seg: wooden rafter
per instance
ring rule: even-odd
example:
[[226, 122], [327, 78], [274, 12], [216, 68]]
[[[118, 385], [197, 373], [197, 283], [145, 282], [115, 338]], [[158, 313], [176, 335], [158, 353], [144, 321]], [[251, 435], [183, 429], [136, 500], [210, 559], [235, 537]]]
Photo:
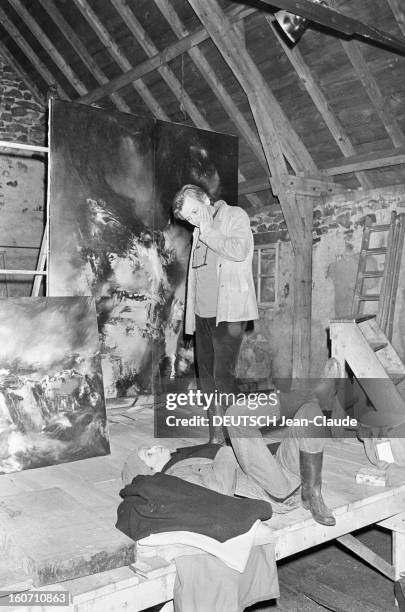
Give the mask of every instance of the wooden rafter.
[[[61, 32], [74, 49], [77, 54], [99, 84], [103, 84], [109, 81], [103, 71], [99, 67], [71, 26], [67, 22], [57, 8], [52, 0], [38, 0], [58, 27]], [[119, 110], [125, 112], [130, 112], [130, 109], [120, 95], [116, 94], [112, 94], [111, 99]]]
[[44, 98], [34, 83], [31, 79], [21, 67], [18, 62], [14, 59], [12, 55], [4, 44], [0, 41], [0, 53], [12, 68], [16, 74], [26, 86], [28, 90], [32, 93], [33, 97], [41, 106], [45, 106], [45, 100]]
[[312, 22], [323, 26], [329, 29], [334, 33], [341, 34], [346, 37], [358, 36], [364, 39], [381, 45], [391, 50], [405, 54], [405, 41], [394, 37], [390, 34], [368, 25], [361, 21], [329, 7], [327, 3], [323, 4], [313, 2], [313, 0], [261, 0], [261, 2], [271, 6], [272, 10], [276, 7], [301, 16]]
[[[97, 16], [86, 0], [73, 0], [75, 4], [81, 13], [100, 40], [105, 47], [107, 51], [121, 69], [125, 71], [131, 70], [132, 66], [126, 56], [120, 49], [107, 30]], [[148, 108], [153, 107], [154, 114], [160, 118], [164, 118], [166, 116], [163, 109], [157, 100], [152, 100], [151, 95], [143, 81], [141, 80], [136, 83], [133, 81], [132, 86], [134, 89], [144, 101]]]
[[71, 68], [69, 67], [64, 59], [42, 29], [32, 17], [27, 9], [22, 4], [20, 0], [8, 0], [14, 9], [19, 15], [36, 38], [39, 43], [44, 48], [66, 78], [80, 95], [83, 95], [87, 93], [87, 89]]
[[61, 86], [57, 83], [55, 78], [26, 41], [14, 24], [13, 24], [4, 11], [0, 7], [0, 20], [5, 30], [9, 33], [13, 40], [20, 48], [29, 61], [31, 62], [38, 73], [50, 87], [56, 86], [59, 96], [64, 99], [70, 99]]
[[380, 89], [378, 84], [371, 71], [364, 57], [359, 43], [355, 41], [343, 41], [342, 39], [341, 43], [347, 55], [371, 102], [376, 112], [377, 113], [394, 145], [398, 147], [405, 145], [405, 137], [403, 132], [397, 121], [388, 110], [389, 106]]
[[[165, 65], [158, 68], [158, 72], [169, 87], [176, 98], [183, 106], [195, 125], [200, 128], [210, 130], [212, 129], [210, 125], [185, 90], [183, 86], [169, 67]], [[158, 51], [155, 45], [128, 6], [121, 0], [110, 0], [113, 5], [133, 35], [135, 39], [149, 57], [155, 56]], [[252, 195], [249, 200], [253, 206], [261, 205], [261, 201], [256, 196]], [[239, 181], [243, 182], [245, 179], [244, 175], [239, 170]]]
[[[89, 94], [81, 97], [79, 101], [86, 104], [90, 104], [116, 91], [156, 70], [159, 67], [171, 61], [191, 48], [198, 45], [210, 37], [204, 28], [200, 28], [188, 36], [176, 41], [153, 57], [143, 62], [127, 72], [112, 79], [106, 84], [94, 90]], [[254, 9], [246, 9], [242, 10], [240, 7], [234, 7], [226, 13], [233, 22], [238, 21], [256, 11]]]
[[[226, 89], [222, 84], [214, 69], [207, 60], [203, 52], [198, 47], [194, 47], [187, 52], [194, 63], [220, 102], [237, 129], [240, 135], [252, 150], [255, 156], [260, 162], [263, 168], [267, 169], [267, 165], [259, 138], [241, 112]], [[168, 0], [153, 0], [179, 39], [189, 35], [190, 33], [180, 19], [174, 8]], [[245, 23], [241, 21], [237, 25]]]
[[388, 3], [394, 15], [403, 36], [405, 37], [405, 12], [404, 7], [403, 0], [388, 0]]
[[[269, 15], [265, 13], [265, 17], [272, 31], [297, 74], [317, 108], [335, 141], [345, 157], [348, 157], [356, 154], [354, 147], [339, 120], [331, 108], [327, 100], [325, 95], [317, 83], [313, 75], [298, 48], [289, 46], [283, 39], [281, 35], [275, 26], [273, 18]], [[363, 188], [369, 189], [374, 186], [370, 178], [363, 173], [356, 173], [356, 177]]]

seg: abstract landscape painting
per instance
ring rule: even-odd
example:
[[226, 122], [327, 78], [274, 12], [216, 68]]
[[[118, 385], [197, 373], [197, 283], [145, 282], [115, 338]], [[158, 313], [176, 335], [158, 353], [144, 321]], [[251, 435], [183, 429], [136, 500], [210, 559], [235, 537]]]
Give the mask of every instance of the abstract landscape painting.
[[82, 459], [109, 453], [109, 444], [106, 429], [106, 414], [101, 370], [94, 298], [73, 297], [55, 298], [0, 298], [0, 473], [6, 473]]
[[48, 294], [56, 296], [81, 295], [95, 296], [100, 338], [105, 398], [130, 397], [153, 393], [156, 381], [188, 373], [193, 368], [193, 350], [190, 341], [184, 342], [182, 330], [186, 274], [191, 236], [190, 228], [174, 221], [171, 215], [171, 204], [175, 193], [185, 182], [198, 184], [235, 204], [237, 193], [237, 138], [117, 112], [111, 112], [56, 100], [51, 108], [50, 153], [50, 241]]

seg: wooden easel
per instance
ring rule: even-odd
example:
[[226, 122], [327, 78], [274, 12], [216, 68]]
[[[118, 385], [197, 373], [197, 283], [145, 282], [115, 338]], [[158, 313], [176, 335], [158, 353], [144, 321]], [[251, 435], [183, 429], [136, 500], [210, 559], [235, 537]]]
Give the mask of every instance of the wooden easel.
[[[12, 276], [12, 275], [33, 276], [34, 278], [33, 284], [31, 292], [31, 297], [38, 297], [42, 280], [47, 278], [46, 264], [48, 259], [49, 245], [49, 225], [47, 220], [45, 225], [39, 254], [35, 270], [19, 270], [7, 269], [1, 270], [1, 274]], [[27, 151], [49, 153], [49, 147], [29, 145], [21, 143], [16, 143], [4, 141], [0, 141], [0, 148], [9, 149], [25, 150]], [[45, 295], [47, 292], [47, 287], [45, 284]]]

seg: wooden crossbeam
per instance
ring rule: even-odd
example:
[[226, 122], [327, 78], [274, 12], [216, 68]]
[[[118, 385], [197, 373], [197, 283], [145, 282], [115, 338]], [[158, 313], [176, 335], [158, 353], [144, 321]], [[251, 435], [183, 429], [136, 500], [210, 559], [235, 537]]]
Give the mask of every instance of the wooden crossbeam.
[[[165, 65], [158, 68], [157, 71], [169, 87], [176, 98], [183, 106], [185, 110], [196, 126], [202, 129], [213, 130], [210, 125], [186, 91], [174, 73], [168, 66]], [[133, 35], [135, 39], [149, 57], [152, 57], [158, 53], [157, 48], [129, 7], [121, 0], [110, 0], [113, 5]], [[248, 199], [254, 207], [261, 205], [261, 201], [253, 194]], [[245, 179], [244, 175], [239, 170], [239, 181], [243, 182]]]
[[71, 68], [69, 67], [64, 59], [42, 29], [30, 14], [28, 10], [23, 5], [20, 0], [8, 0], [9, 2], [30, 30], [58, 67], [61, 72], [79, 94], [83, 95], [87, 93], [87, 89]]
[[[105, 84], [108, 80], [107, 76], [99, 67], [71, 26], [67, 22], [57, 8], [52, 0], [38, 0], [58, 27], [60, 31], [71, 45], [79, 57], [99, 84]], [[111, 99], [119, 110], [123, 112], [130, 112], [131, 110], [119, 94], [112, 94]]]
[[405, 54], [405, 41], [399, 39], [394, 37], [390, 34], [377, 29], [349, 16], [343, 14], [329, 6], [315, 3], [311, 0], [261, 0], [261, 2], [271, 6], [273, 10], [277, 7], [299, 15], [315, 23], [323, 26], [335, 32], [340, 33], [348, 37], [357, 36], [384, 46], [391, 50]]
[[[405, 164], [405, 148], [399, 148], [389, 150], [379, 151], [361, 155], [357, 155], [346, 158], [338, 162], [334, 162], [334, 166], [329, 166], [320, 170], [323, 175], [332, 177], [365, 170], [370, 170], [403, 164]], [[269, 179], [263, 177], [261, 178], [253, 179], [245, 182], [239, 189], [240, 194], [264, 191], [270, 188], [270, 184]], [[328, 187], [333, 190], [339, 190], [339, 185], [332, 183], [326, 183], [324, 188], [321, 181], [319, 185], [319, 190], [328, 191]]]
[[45, 105], [45, 100], [36, 85], [21, 67], [19, 63], [16, 61], [7, 48], [1, 41], [0, 43], [0, 53], [6, 61], [12, 68], [16, 74], [26, 86], [28, 90], [32, 93], [34, 99], [41, 105]]
[[[91, 93], [81, 97], [78, 101], [86, 104], [90, 104], [116, 91], [156, 70], [160, 66], [171, 61], [194, 46], [198, 45], [209, 38], [209, 35], [203, 27], [188, 36], [176, 41], [151, 58], [146, 60], [130, 70], [123, 74], [110, 80], [107, 84], [95, 89]], [[249, 9], [241, 10], [240, 7], [234, 7], [227, 12], [233, 22], [241, 19], [254, 12], [256, 9]]]
[[347, 55], [371, 102], [393, 143], [395, 147], [405, 146], [405, 136], [399, 124], [395, 118], [389, 111], [389, 106], [387, 101], [383, 95], [376, 80], [373, 75], [362, 53], [361, 48], [359, 43], [355, 41], [343, 41], [342, 39], [341, 43]]
[[[107, 51], [123, 71], [127, 71], [132, 69], [132, 65], [97, 16], [86, 0], [72, 0], [80, 12], [87, 21], [94, 32], [105, 46]], [[132, 86], [135, 90], [148, 106], [153, 104], [154, 112], [161, 118], [166, 117], [165, 112], [157, 100], [153, 99], [142, 80], [137, 83], [133, 82]]]
[[405, 14], [404, 5], [402, 0], [388, 0], [388, 3], [394, 15], [400, 29], [405, 38]]
[[373, 567], [391, 580], [394, 580], [394, 567], [356, 538], [350, 534], [346, 534], [337, 538], [337, 541], [352, 552], [368, 563]]
[[[269, 24], [273, 33], [296, 72], [326, 124], [336, 143], [345, 157], [354, 156], [356, 152], [350, 139], [327, 100], [325, 95], [317, 83], [310, 69], [304, 59], [297, 46], [292, 47], [285, 42], [282, 36], [275, 26], [273, 17], [265, 13], [265, 18]], [[363, 173], [356, 173], [356, 177], [363, 188], [369, 189], [374, 186], [370, 178]]]
[[[233, 100], [231, 96], [222, 84], [220, 79], [200, 48], [194, 47], [187, 51], [190, 57], [220, 102], [237, 129], [240, 135], [251, 149], [263, 168], [267, 169], [267, 164], [259, 138]], [[153, 0], [179, 39], [190, 34], [189, 30], [185, 27], [171, 3], [167, 0]], [[244, 23], [242, 20], [238, 25]]]
[[334, 162], [333, 166], [329, 166], [321, 171], [328, 176], [335, 176], [350, 173], [356, 171], [374, 169], [402, 164], [405, 164], [405, 147], [402, 148], [379, 151], [361, 155], [357, 155], [345, 159], [340, 162]]
[[[38, 73], [50, 87], [56, 86], [60, 98], [68, 100], [69, 98], [65, 91], [63, 89], [57, 82], [55, 78], [39, 58], [37, 55], [5, 13], [1, 7], [0, 10], [0, 20], [2, 25], [32, 64]], [[30, 90], [34, 93], [35, 90], [43, 101], [43, 98], [36, 86], [32, 90], [33, 83], [30, 78], [31, 83]], [[27, 82], [28, 75], [23, 81]], [[7, 60], [11, 63], [9, 59]]]

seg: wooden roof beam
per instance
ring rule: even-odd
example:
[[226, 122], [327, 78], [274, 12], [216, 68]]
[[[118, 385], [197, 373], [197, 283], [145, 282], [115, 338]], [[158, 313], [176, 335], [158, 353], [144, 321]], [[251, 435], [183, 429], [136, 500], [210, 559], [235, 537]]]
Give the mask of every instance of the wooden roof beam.
[[388, 150], [378, 151], [366, 154], [353, 156], [345, 159], [340, 162], [335, 162], [333, 166], [329, 166], [321, 171], [322, 173], [328, 176], [336, 176], [346, 174], [357, 171], [365, 170], [369, 170], [398, 165], [405, 164], [405, 147]]
[[405, 136], [398, 122], [388, 110], [389, 106], [380, 89], [362, 53], [360, 44], [355, 41], [347, 41], [341, 40], [341, 43], [352, 65], [366, 92], [369, 97], [373, 107], [380, 118], [385, 128], [395, 147], [400, 147], [405, 145]]
[[36, 38], [38, 42], [47, 52], [62, 73], [80, 95], [83, 95], [87, 93], [87, 89], [81, 81], [69, 66], [53, 44], [30, 14], [28, 10], [24, 7], [20, 0], [8, 0], [11, 5], [27, 26]]
[[40, 92], [37, 87], [31, 79], [25, 72], [20, 65], [14, 58], [5, 45], [0, 41], [0, 53], [11, 67], [27, 88], [32, 94], [34, 99], [45, 109], [46, 105], [46, 101], [44, 97]]
[[[321, 170], [322, 174], [332, 177], [347, 174], [358, 171], [370, 170], [397, 165], [405, 164], [405, 147], [401, 148], [375, 152], [367, 154], [351, 156], [339, 162], [335, 162], [333, 166], [328, 166]], [[244, 194], [263, 191], [270, 189], [270, 180], [263, 177], [258, 179], [249, 180], [239, 187], [239, 194]], [[333, 183], [329, 183], [329, 191], [326, 183], [326, 192], [330, 193], [340, 191], [341, 187], [337, 184]], [[319, 189], [321, 191], [323, 183], [320, 183]], [[315, 187], [315, 182], [311, 184]]]
[[[90, 104], [108, 95], [154, 71], [160, 66], [169, 62], [188, 50], [193, 47], [208, 39], [209, 35], [203, 27], [188, 36], [169, 45], [166, 49], [121, 75], [112, 79], [106, 84], [92, 91], [91, 93], [81, 97], [78, 101], [86, 104]], [[233, 22], [237, 21], [254, 12], [256, 9], [248, 9], [244, 6], [242, 11], [240, 6], [236, 6], [227, 12]]]
[[[203, 52], [197, 47], [193, 47], [187, 52], [202, 75], [236, 127], [239, 134], [251, 149], [263, 168], [268, 169], [267, 164], [259, 138], [235, 103], [210, 64], [207, 60]], [[168, 0], [153, 0], [179, 39], [189, 35], [190, 33], [182, 22], [174, 8]]]
[[[176, 98], [183, 106], [195, 125], [201, 129], [212, 130], [211, 126], [187, 93], [173, 72], [168, 66], [165, 65], [158, 68], [158, 72], [169, 87]], [[150, 58], [157, 54], [158, 50], [129, 7], [121, 0], [110, 0], [117, 11], [132, 33], [138, 43]], [[261, 206], [261, 201], [253, 194], [248, 198], [253, 207]], [[239, 170], [239, 181], [243, 183], [245, 179], [244, 175]]]
[[16, 27], [11, 21], [1, 7], [0, 10], [0, 20], [3, 27], [9, 34], [13, 40], [19, 47], [27, 58], [31, 62], [35, 69], [42, 77], [49, 87], [53, 87], [56, 86], [59, 96], [63, 99], [69, 100], [69, 97], [60, 85], [57, 83], [55, 78], [48, 69], [42, 62], [34, 51], [24, 38]]
[[[94, 32], [105, 47], [107, 51], [117, 64], [123, 71], [129, 71], [133, 68], [126, 56], [120, 49], [107, 30], [97, 16], [86, 0], [72, 0], [87, 21]], [[145, 85], [141, 79], [139, 83], [131, 82], [133, 88], [144, 101], [147, 107], [154, 110], [152, 112], [158, 117], [162, 119], [167, 119], [167, 115], [157, 100], [153, 98]], [[109, 85], [108, 84], [102, 85], [100, 89]], [[115, 92], [111, 91], [110, 95]]]
[[[311, 71], [305, 61], [301, 53], [297, 47], [292, 47], [286, 43], [275, 26], [273, 17], [265, 13], [264, 15], [273, 33], [296, 72], [323, 119], [335, 141], [344, 156], [348, 157], [356, 154], [354, 147], [339, 120], [331, 108], [324, 94], [318, 85]], [[356, 177], [363, 188], [368, 189], [374, 186], [370, 178], [363, 173], [357, 172]]]
[[[108, 82], [108, 79], [103, 71], [99, 67], [71, 26], [67, 22], [57, 8], [52, 0], [39, 0], [40, 4], [44, 8], [75, 51], [78, 56], [99, 84], [104, 84]], [[111, 94], [111, 99], [118, 109], [123, 112], [130, 112], [130, 108], [118, 94]]]

